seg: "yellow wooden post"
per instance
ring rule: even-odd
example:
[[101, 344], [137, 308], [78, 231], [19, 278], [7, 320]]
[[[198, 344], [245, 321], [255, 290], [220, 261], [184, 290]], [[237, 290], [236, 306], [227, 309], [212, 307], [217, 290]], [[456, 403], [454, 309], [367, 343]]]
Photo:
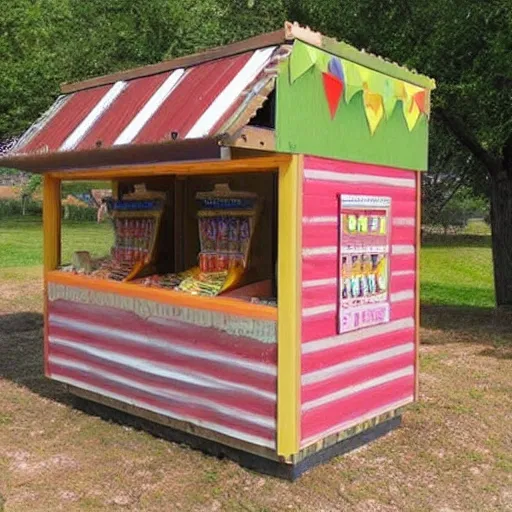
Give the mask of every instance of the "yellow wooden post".
[[60, 180], [45, 174], [43, 184], [43, 263], [45, 272], [54, 270], [60, 265], [61, 237], [61, 209], [60, 186]]
[[300, 443], [300, 419], [301, 401], [300, 390], [301, 368], [301, 258], [302, 192], [302, 156], [293, 156], [289, 163], [281, 165], [279, 169], [278, 240], [278, 366], [277, 393], [277, 455], [287, 458], [299, 451]]

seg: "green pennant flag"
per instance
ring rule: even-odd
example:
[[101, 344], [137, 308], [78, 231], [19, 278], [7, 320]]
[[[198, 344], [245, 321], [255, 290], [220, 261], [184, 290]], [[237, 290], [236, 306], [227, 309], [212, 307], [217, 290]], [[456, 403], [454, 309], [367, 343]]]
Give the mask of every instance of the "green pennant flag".
[[351, 62], [346, 60], [341, 60], [342, 64], [345, 81], [345, 87], [344, 91], [345, 97], [345, 102], [348, 104], [354, 95], [362, 89], [362, 80], [357, 65]]
[[398, 99], [395, 92], [396, 89], [393, 78], [386, 78], [384, 86], [383, 97], [383, 102], [384, 110], [387, 120], [391, 117], [395, 107]]
[[290, 83], [292, 83], [309, 70], [315, 63], [318, 57], [318, 52], [310, 46], [298, 40], [296, 40], [293, 46], [290, 58], [289, 75]]

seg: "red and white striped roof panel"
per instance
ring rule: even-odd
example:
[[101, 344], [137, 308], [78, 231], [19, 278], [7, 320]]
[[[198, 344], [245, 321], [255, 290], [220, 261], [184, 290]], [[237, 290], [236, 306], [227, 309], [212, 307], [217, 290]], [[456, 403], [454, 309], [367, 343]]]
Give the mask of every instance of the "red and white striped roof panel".
[[22, 138], [13, 152], [17, 154], [29, 154], [92, 149], [100, 146], [104, 148], [126, 144], [156, 143], [170, 140], [172, 132], [176, 132], [179, 139], [213, 136], [243, 102], [247, 94], [272, 62], [276, 52], [276, 47], [269, 47], [204, 63], [186, 69], [182, 68], [158, 74], [79, 91], [60, 98], [48, 112]]

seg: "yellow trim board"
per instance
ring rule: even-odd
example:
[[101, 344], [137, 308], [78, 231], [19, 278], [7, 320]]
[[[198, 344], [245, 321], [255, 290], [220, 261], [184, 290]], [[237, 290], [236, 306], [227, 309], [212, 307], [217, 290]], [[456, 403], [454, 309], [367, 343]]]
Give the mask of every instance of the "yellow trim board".
[[280, 457], [289, 458], [300, 450], [300, 408], [301, 404], [300, 389], [301, 359], [301, 263], [302, 179], [303, 156], [294, 156], [289, 164], [281, 166], [279, 170], [278, 239], [278, 298], [279, 302], [278, 315], [278, 385], [277, 408], [277, 452]]
[[239, 316], [258, 320], [275, 321], [278, 314], [275, 307], [259, 304], [253, 304], [240, 299], [219, 296], [215, 297], [196, 296], [177, 291], [147, 287], [137, 284], [100, 279], [58, 271], [46, 272], [46, 282], [75, 287], [83, 288], [99, 292], [116, 294], [118, 295], [152, 301], [179, 307], [206, 310], [235, 316]]
[[56, 269], [60, 263], [61, 237], [61, 208], [60, 185], [60, 180], [54, 178], [49, 176], [44, 176], [43, 183], [43, 233], [44, 237], [43, 248], [43, 262], [45, 272]]
[[175, 162], [107, 168], [97, 168], [81, 170], [60, 171], [49, 173], [51, 177], [66, 180], [80, 180], [89, 179], [108, 180], [126, 178], [142, 178], [150, 176], [173, 175], [225, 174], [274, 170], [290, 162], [291, 156], [286, 154], [275, 154], [268, 156], [228, 160], [222, 160], [195, 162]]

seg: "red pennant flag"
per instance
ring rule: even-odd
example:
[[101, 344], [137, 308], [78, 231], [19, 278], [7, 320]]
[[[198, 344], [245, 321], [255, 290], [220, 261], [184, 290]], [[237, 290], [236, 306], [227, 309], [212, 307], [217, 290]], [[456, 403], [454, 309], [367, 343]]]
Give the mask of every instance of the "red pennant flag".
[[323, 72], [323, 78], [324, 90], [329, 107], [331, 119], [334, 119], [339, 103], [341, 97], [343, 93], [344, 84], [339, 78], [334, 75]]
[[424, 90], [419, 92], [414, 95], [414, 100], [419, 108], [420, 112], [425, 113], [426, 92]]

